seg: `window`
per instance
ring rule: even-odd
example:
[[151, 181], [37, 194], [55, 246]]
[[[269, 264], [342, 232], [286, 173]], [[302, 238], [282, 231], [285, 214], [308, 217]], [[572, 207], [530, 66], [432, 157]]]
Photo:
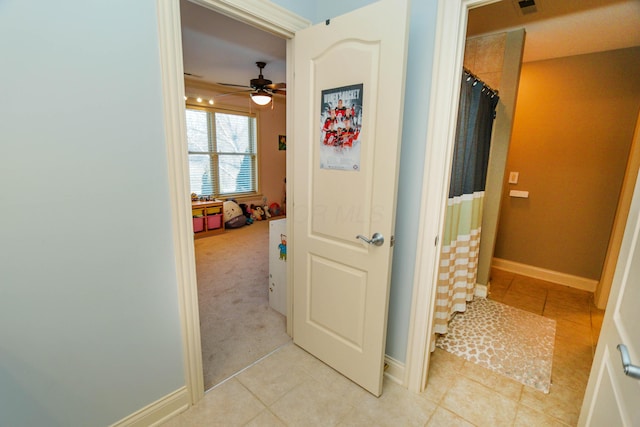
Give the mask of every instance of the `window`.
[[232, 195], [253, 194], [257, 192], [258, 182], [257, 183], [256, 117], [253, 115], [217, 109], [202, 109], [186, 108], [187, 137], [189, 157], [190, 183], [190, 191], [199, 195], [227, 196]]

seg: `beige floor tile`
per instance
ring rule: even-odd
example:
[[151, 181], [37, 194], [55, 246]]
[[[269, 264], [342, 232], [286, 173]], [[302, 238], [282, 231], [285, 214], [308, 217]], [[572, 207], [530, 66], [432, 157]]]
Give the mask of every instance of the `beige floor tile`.
[[448, 410], [441, 407], [438, 407], [428, 422], [427, 421], [426, 427], [473, 427], [474, 425], [468, 422], [462, 418]]
[[188, 411], [184, 413], [184, 419], [187, 423], [186, 425], [196, 426], [200, 425], [215, 426], [225, 426], [242, 425], [248, 422], [265, 409], [264, 405], [235, 379], [231, 379], [211, 390], [205, 394], [204, 398]]
[[523, 384], [505, 376], [473, 363], [466, 361], [460, 373], [464, 376], [486, 386], [511, 400], [518, 401], [522, 392]]
[[[517, 404], [515, 401], [508, 399], [485, 386], [462, 376], [456, 378], [455, 384], [448, 391], [439, 405], [472, 423], [479, 426], [511, 426], [515, 418], [517, 408]], [[538, 391], [535, 392], [542, 394]]]
[[559, 420], [523, 405], [519, 405], [514, 424], [514, 427], [566, 427], [567, 425]]
[[560, 361], [572, 362], [577, 368], [582, 369], [585, 367], [590, 367], [593, 362], [592, 348], [590, 344], [563, 341], [560, 339], [556, 339], [554, 351], [554, 363]]
[[520, 403], [547, 415], [556, 418], [565, 423], [576, 426], [584, 394], [584, 390], [580, 391], [558, 385], [552, 385], [550, 393], [546, 395], [535, 390], [524, 389], [522, 395]]
[[504, 299], [507, 293], [507, 290], [496, 290], [490, 289], [488, 296], [489, 299], [499, 302], [504, 302]]
[[551, 370], [551, 384], [566, 387], [579, 391], [583, 390], [587, 387], [587, 383], [589, 379], [590, 365], [585, 367], [580, 367], [571, 361], [567, 361], [563, 363], [563, 359], [553, 359], [553, 366]]
[[388, 381], [384, 382], [383, 394], [379, 398], [369, 395], [355, 408], [375, 420], [375, 426], [424, 426], [437, 407], [435, 403], [392, 382]]
[[502, 302], [512, 307], [531, 312], [535, 314], [541, 315], [543, 311], [544, 305], [544, 299], [539, 297], [516, 293], [507, 292], [507, 293], [503, 298]]
[[490, 280], [490, 290], [493, 291], [502, 291], [506, 292], [509, 288], [512, 282], [513, 278], [509, 277], [510, 278], [502, 277], [492, 277]]
[[247, 427], [286, 427], [285, 423], [274, 415], [267, 409], [264, 409], [260, 414], [245, 425]]
[[[452, 386], [455, 380], [455, 376], [450, 373], [434, 373], [430, 370], [428, 374], [427, 385], [421, 396], [435, 403], [439, 403], [447, 392]], [[456, 370], [451, 372], [457, 372]]]
[[462, 358], [454, 355], [437, 347], [431, 354], [430, 359], [430, 368], [428, 373], [426, 390], [422, 393], [422, 396], [436, 403], [440, 401], [448, 389], [453, 385], [455, 377], [452, 373], [458, 373], [466, 361]]
[[342, 427], [368, 427], [377, 425], [376, 421], [372, 418], [364, 411], [355, 407], [354, 409], [341, 419], [337, 426]]
[[559, 320], [564, 320], [582, 325], [590, 329], [591, 325], [591, 316], [588, 310], [581, 308], [558, 305], [547, 303], [544, 307], [543, 316]]
[[537, 297], [537, 298], [546, 299], [547, 293], [549, 286], [548, 282], [546, 282], [522, 276], [516, 276], [513, 280], [508, 292], [524, 294]]
[[430, 359], [430, 368], [429, 373], [439, 373], [448, 374], [451, 372], [456, 372], [465, 364], [465, 359], [437, 347], [431, 354]]
[[498, 279], [513, 279], [516, 275], [517, 274], [513, 273], [503, 270], [494, 268], [492, 268], [490, 274], [490, 276], [491, 280]]
[[303, 366], [307, 375], [314, 379], [329, 391], [341, 397], [342, 401], [355, 406], [364, 398], [370, 394], [362, 388], [333, 369], [316, 358], [315, 362], [310, 361]]
[[285, 422], [285, 424], [292, 426], [320, 426], [327, 427], [337, 425], [339, 421], [351, 411], [353, 407], [347, 403], [339, 396], [324, 387], [313, 378], [299, 385], [290, 391], [270, 407], [271, 412], [277, 417]]
[[565, 319], [556, 319], [556, 340], [567, 344], [590, 345], [592, 344], [592, 332], [590, 327], [584, 324], [572, 322]]
[[592, 294], [588, 292], [570, 288], [568, 287], [562, 287], [558, 288], [549, 288], [547, 294], [547, 304], [576, 308], [583, 310], [588, 310], [592, 296]]
[[265, 405], [269, 406], [296, 386], [310, 379], [309, 375], [299, 366], [291, 362], [292, 359], [285, 353], [278, 351], [269, 357], [239, 374], [236, 378], [248, 389], [260, 399]]

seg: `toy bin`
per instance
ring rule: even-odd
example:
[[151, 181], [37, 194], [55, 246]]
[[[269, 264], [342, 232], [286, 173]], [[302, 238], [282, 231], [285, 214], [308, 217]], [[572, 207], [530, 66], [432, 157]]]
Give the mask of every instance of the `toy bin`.
[[218, 214], [219, 215], [213, 215], [207, 216], [207, 228], [208, 230], [217, 229], [221, 227], [222, 223], [222, 215]]
[[193, 217], [193, 227], [194, 233], [200, 232], [204, 231], [204, 217]]
[[209, 215], [213, 215], [218, 214], [222, 212], [222, 208], [221, 206], [218, 206], [214, 207], [210, 207], [206, 208], [206, 214]]

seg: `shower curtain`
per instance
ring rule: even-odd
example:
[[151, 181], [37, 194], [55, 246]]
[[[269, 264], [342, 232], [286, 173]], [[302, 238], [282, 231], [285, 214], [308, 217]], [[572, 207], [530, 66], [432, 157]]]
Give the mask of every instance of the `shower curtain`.
[[434, 327], [434, 333], [446, 333], [449, 320], [455, 312], [465, 311], [467, 302], [473, 299], [477, 273], [477, 265], [481, 228], [482, 212], [492, 129], [498, 97], [496, 93], [465, 69], [462, 78], [460, 99], [448, 202], [446, 211], [445, 226], [438, 270], [437, 293], [436, 297]]

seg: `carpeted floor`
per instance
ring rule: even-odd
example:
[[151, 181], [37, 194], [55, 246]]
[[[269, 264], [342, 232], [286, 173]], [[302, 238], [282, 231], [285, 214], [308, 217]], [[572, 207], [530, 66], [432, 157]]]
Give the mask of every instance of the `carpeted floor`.
[[205, 391], [269, 353], [291, 339], [286, 333], [285, 317], [268, 306], [268, 221], [261, 221], [245, 227], [227, 230], [222, 234], [195, 240], [196, 263]]
[[544, 317], [508, 306], [499, 302], [481, 298], [477, 298], [467, 306], [466, 312], [456, 314], [449, 324], [449, 332], [439, 337], [436, 342], [437, 347], [514, 379], [548, 394], [550, 383], [556, 324], [555, 320]]

